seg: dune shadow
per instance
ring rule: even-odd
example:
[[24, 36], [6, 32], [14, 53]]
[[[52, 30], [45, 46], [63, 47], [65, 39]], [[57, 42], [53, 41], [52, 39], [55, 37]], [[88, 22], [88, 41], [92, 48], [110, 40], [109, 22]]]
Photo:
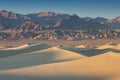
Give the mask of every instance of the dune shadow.
[[28, 53], [29, 52], [33, 52], [39, 50], [47, 49], [51, 47], [50, 45], [44, 44], [38, 44], [40, 45], [29, 46], [25, 48], [17, 50], [0, 50], [0, 58], [2, 58], [16, 55], [21, 54]]
[[59, 48], [71, 51], [78, 52], [86, 50], [90, 50], [92, 48], [82, 48], [70, 47], [61, 47]]
[[0, 74], [0, 80], [108, 80], [108, 79], [112, 77], [110, 76], [86, 76], [88, 75], [84, 76], [78, 76], [80, 77], [76, 76], [77, 77], [71, 76], [51, 76], [53, 77], [41, 76], [37, 77], [31, 76], [23, 76], [9, 75], [5, 75], [1, 74], [3, 75]]
[[96, 48], [90, 49], [78, 49], [80, 48], [74, 49], [69, 49], [71, 48], [67, 49], [68, 50], [79, 53], [80, 54], [84, 55], [88, 57], [89, 57], [101, 54], [105, 53], [109, 51], [111, 51], [111, 49], [94, 49]]
[[79, 53], [81, 54], [89, 57], [98, 55], [103, 54], [112, 50], [108, 48], [109, 49], [100, 49], [102, 50], [97, 49], [93, 49], [81, 51]]
[[84, 55], [88, 57], [94, 56], [98, 55], [103, 54], [110, 51], [118, 53], [120, 53], [120, 50], [108, 48], [106, 49], [97, 49], [95, 48], [91, 49], [87, 49], [73, 48], [61, 48], [63, 49], [71, 51], [76, 52], [80, 54]]
[[120, 53], [120, 50], [115, 49], [111, 49], [111, 51], [116, 53]]
[[56, 58], [57, 54], [57, 52], [51, 52], [53, 51], [49, 52], [46, 52], [48, 53], [44, 52], [38, 53], [40, 52], [35, 53], [35, 52], [31, 54], [25, 55], [19, 56], [21, 55], [15, 56], [13, 56], [0, 59], [0, 70], [14, 69], [19, 68], [28, 67], [40, 65], [52, 63], [62, 62], [74, 60], [79, 59], [81, 58], [70, 58], [72, 57], [68, 58], [63, 59], [65, 58]]

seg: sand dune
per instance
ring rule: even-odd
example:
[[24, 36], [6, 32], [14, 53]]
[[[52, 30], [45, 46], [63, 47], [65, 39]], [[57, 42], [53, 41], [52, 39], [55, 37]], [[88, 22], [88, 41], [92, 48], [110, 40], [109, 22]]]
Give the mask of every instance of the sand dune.
[[[36, 44], [36, 45], [24, 47], [18, 47], [13, 50], [4, 50], [0, 50], [0, 57], [1, 55], [0, 62], [0, 80], [120, 80], [120, 49], [120, 45], [107, 44], [99, 47], [97, 48], [90, 48], [82, 46], [76, 47], [77, 46], [59, 47], [52, 47], [46, 44]], [[5, 56], [2, 55], [2, 51], [4, 52]], [[7, 55], [9, 54], [14, 54], [12, 55]]]
[[110, 48], [114, 48], [116, 46], [110, 45], [104, 45], [97, 48], [98, 49], [105, 49]]
[[[15, 47], [11, 49], [12, 48], [7, 49], [9, 48], [0, 49], [0, 58], [8, 57], [11, 56], [20, 54], [24, 54], [30, 52], [32, 52], [45, 49], [47, 49], [53, 47], [47, 44], [37, 44], [33, 45], [25, 44], [25, 46], [20, 47], [22, 46]], [[23, 47], [24, 47], [24, 48], [23, 49]]]
[[89, 50], [93, 49], [93, 48], [82, 45], [78, 46], [63, 46], [59, 48], [71, 51], [76, 52], [83, 55], [87, 56], [87, 55], [80, 53], [83, 51]]
[[22, 44], [24, 45], [14, 46], [16, 45], [12, 46], [14, 45], [2, 46], [1, 45], [0, 50], [6, 50], [10, 49], [11, 50], [15, 50], [25, 48], [30, 46], [37, 45], [37, 43], [31, 42], [30, 43]]
[[26, 45], [22, 45], [17, 47], [7, 48], [2, 49], [4, 50], [17, 50], [22, 49], [30, 46], [28, 44], [24, 44]]
[[0, 65], [0, 70], [7, 69], [17, 68], [26, 67], [37, 65], [44, 64], [59, 62], [69, 61], [78, 59], [85, 58], [85, 56], [78, 54], [74, 52], [69, 52], [71, 51], [64, 50], [54, 47], [51, 48], [42, 50], [31, 52], [24, 54], [22, 54], [11, 56], [4, 58], [0, 59], [0, 63], [1, 67]]
[[[60, 47], [63, 49], [68, 50], [79, 53], [80, 54], [84, 55], [89, 57], [98, 55], [103, 54], [109, 51], [111, 51], [111, 49], [107, 47], [108, 48], [103, 48], [99, 49], [99, 47], [97, 48], [90, 48], [92, 47], [84, 48], [77, 48], [73, 46], [69, 46], [71, 47]], [[116, 50], [115, 49], [115, 51], [116, 51]]]
[[113, 49], [115, 49], [120, 50], [120, 44], [116, 45]]
[[87, 48], [89, 46], [83, 45], [79, 45], [74, 47], [78, 48]]
[[113, 48], [117, 45], [111, 42], [109, 43], [108, 43], [104, 45], [97, 48], [98, 49], [104, 49]]
[[[119, 53], [107, 52], [107, 53], [100, 55], [88, 58], [81, 59], [77, 60], [69, 61], [58, 63], [47, 64], [43, 65], [39, 65], [30, 67], [26, 67], [17, 69], [8, 70], [0, 71], [0, 74], [13, 75], [20, 76], [24, 77], [24, 76], [41, 77], [50, 77], [57, 76], [55, 77], [64, 76], [76, 76], [87, 75], [91, 76], [95, 75], [93, 76], [104, 75], [110, 75], [114, 74], [113, 75], [117, 73], [119, 74], [120, 72], [120, 55]], [[103, 79], [97, 79], [100, 80], [105, 80]], [[91, 79], [87, 79], [85, 80], [89, 80]], [[51, 80], [53, 79], [48, 78]], [[96, 78], [95, 80], [97, 80]]]

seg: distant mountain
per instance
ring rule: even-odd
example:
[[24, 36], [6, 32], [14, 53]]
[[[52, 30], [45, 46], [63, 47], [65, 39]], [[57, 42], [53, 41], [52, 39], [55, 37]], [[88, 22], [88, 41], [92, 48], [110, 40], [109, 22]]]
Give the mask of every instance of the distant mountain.
[[0, 10], [0, 30], [1, 28], [4, 29], [9, 29], [17, 27], [26, 21], [30, 20], [31, 19], [26, 16], [12, 12], [7, 11], [3, 10]]
[[114, 29], [120, 29], [120, 16], [118, 17], [117, 17], [113, 19], [109, 19], [106, 21], [106, 25], [110, 26]]
[[[55, 30], [53, 29], [57, 30], [61, 29], [76, 30], [109, 30], [120, 29], [120, 16], [113, 19], [108, 19], [100, 17], [94, 18], [89, 17], [81, 18], [78, 16], [74, 14], [74, 15], [65, 14], [50, 12], [44, 12], [34, 13], [26, 15], [24, 15], [16, 13], [9, 11], [4, 10], [0, 10], [0, 30], [9, 29], [14, 29], [12, 28], [24, 30], [25, 29], [29, 31], [29, 30], [30, 29], [36, 30], [34, 26], [34, 29], [33, 27], [31, 29], [31, 24], [33, 26], [40, 25], [39, 26], [39, 28], [37, 27], [38, 30], [42, 30], [44, 28], [44, 30]], [[41, 28], [42, 25], [42, 29]], [[28, 29], [26, 28], [30, 28]], [[22, 28], [24, 29], [21, 29]]]
[[25, 15], [30, 18], [31, 18], [33, 22], [44, 25], [45, 26], [49, 25], [53, 25], [58, 21], [63, 19], [68, 16], [71, 16], [67, 14], [63, 14], [51, 12], [38, 12], [40, 13], [36, 13]]
[[39, 31], [43, 30], [43, 26], [39, 24], [37, 24], [31, 21], [27, 21], [25, 22], [18, 27], [17, 30], [28, 31]]
[[64, 31], [64, 29], [68, 30], [66, 29], [71, 30], [104, 30], [108, 29], [109, 30], [110, 29], [109, 26], [99, 23], [96, 21], [95, 21], [92, 19], [91, 18], [87, 19], [83, 18], [85, 19], [81, 18], [75, 14], [74, 15], [66, 17], [66, 18], [62, 20], [57, 22], [55, 25], [55, 27], [59, 29], [63, 29]]
[[101, 17], [94, 18], [95, 21], [100, 23], [103, 24], [109, 19], [107, 19], [102, 17]]
[[119, 16], [114, 19], [115, 20], [119, 22], [120, 22], [120, 16]]
[[99, 23], [104, 25], [109, 26], [110, 29], [112, 30], [116, 29], [120, 29], [120, 16], [117, 17], [113, 19], [107, 19], [102, 17], [92, 18], [88, 17], [82, 18], [83, 20], [88, 21], [92, 20]]
[[80, 19], [83, 19], [81, 20], [88, 21], [94, 19], [91, 17], [84, 17]]
[[9, 40], [26, 39], [31, 39], [50, 40], [77, 40], [94, 39], [120, 39], [120, 30], [119, 32], [120, 26], [120, 16], [113, 19], [108, 19], [100, 17], [95, 18], [87, 17], [82, 18], [78, 16], [75, 14], [71, 15], [67, 14], [56, 13], [52, 12], [42, 12], [25, 15], [20, 14], [9, 11], [4, 10], [0, 10], [0, 40]]
[[9, 11], [4, 10], [0, 10], [0, 16], [3, 16], [4, 18], [11, 19], [22, 19], [26, 20], [31, 19], [23, 15]]

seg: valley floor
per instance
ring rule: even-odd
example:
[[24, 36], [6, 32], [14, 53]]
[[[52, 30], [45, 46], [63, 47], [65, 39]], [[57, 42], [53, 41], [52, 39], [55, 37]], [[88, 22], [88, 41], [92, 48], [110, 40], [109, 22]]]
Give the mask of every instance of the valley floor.
[[63, 46], [62, 45], [68, 46], [75, 45], [83, 45], [98, 46], [103, 45], [107, 43], [114, 42], [112, 43], [119, 44], [120, 43], [120, 39], [104, 39], [92, 40], [88, 40], [74, 41], [60, 40], [55, 41], [57, 40], [43, 40], [29, 39], [21, 39], [23, 40], [19, 39], [21, 40], [0, 40], [0, 47], [4, 46], [2, 47], [7, 46], [17, 46], [22, 45], [28, 43], [34, 42], [35, 43], [44, 43], [55, 46], [59, 45]]

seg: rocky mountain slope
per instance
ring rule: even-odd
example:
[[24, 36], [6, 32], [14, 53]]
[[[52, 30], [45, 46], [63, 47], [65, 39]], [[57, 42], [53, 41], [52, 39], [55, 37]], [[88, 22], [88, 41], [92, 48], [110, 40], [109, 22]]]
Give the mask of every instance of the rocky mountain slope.
[[82, 19], [78, 16], [75, 14], [74, 15], [67, 17], [64, 19], [60, 21], [59, 20], [55, 26], [56, 27], [60, 29], [62, 29], [65, 30], [63, 29], [70, 30], [108, 30], [111, 28], [109, 26], [99, 23], [95, 21], [91, 20], [86, 21]]
[[92, 20], [104, 25], [106, 25], [110, 27], [110, 29], [114, 29], [112, 30], [116, 29], [120, 29], [120, 16], [117, 17], [113, 19], [108, 19], [100, 17], [95, 18], [91, 18], [87, 17], [81, 19], [88, 21]]
[[56, 22], [65, 18], [68, 16], [71, 16], [67, 14], [63, 14], [51, 12], [40, 12], [38, 13], [34, 13], [26, 15], [27, 17], [31, 18], [33, 22], [44, 25], [45, 26], [50, 26], [55, 24]]
[[120, 39], [120, 31], [103, 30], [94, 31], [90, 30], [89, 30], [47, 30], [43, 31], [35, 31], [37, 32], [33, 31], [24, 31], [20, 32], [22, 31], [10, 32], [0, 32], [0, 40], [11, 40], [26, 39], [31, 39], [46, 40], [66, 40], [70, 41], [77, 40], [89, 40], [104, 39]]
[[3, 29], [9, 29], [14, 28], [19, 26], [25, 22], [29, 20], [30, 20], [30, 18], [26, 16], [19, 14], [11, 12], [9, 12], [4, 10], [0, 10], [0, 27], [1, 31]]

